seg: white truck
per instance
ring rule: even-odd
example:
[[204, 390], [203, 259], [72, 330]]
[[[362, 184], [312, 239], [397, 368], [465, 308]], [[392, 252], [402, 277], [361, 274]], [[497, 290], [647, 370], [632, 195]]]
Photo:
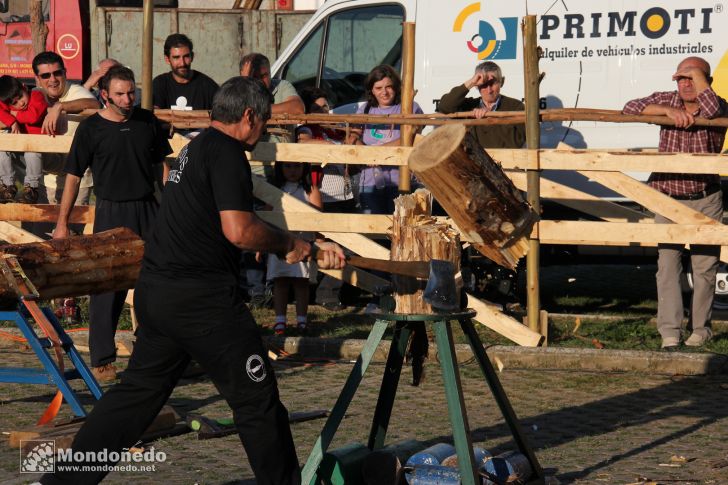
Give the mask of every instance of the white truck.
[[[709, 60], [714, 71], [714, 89], [728, 98], [728, 49], [725, 34], [728, 29], [728, 14], [721, 3], [711, 0], [618, 1], [614, 0], [447, 0], [327, 0], [316, 12], [278, 57], [273, 67], [274, 76], [290, 80], [298, 89], [310, 85], [319, 86], [330, 93], [337, 111], [361, 99], [363, 79], [372, 67], [382, 63], [399, 66], [401, 62], [401, 21], [416, 22], [415, 77], [416, 100], [426, 112], [434, 112], [440, 96], [471, 76], [475, 65], [485, 60], [492, 60], [500, 65], [506, 77], [503, 93], [516, 98], [523, 98], [523, 72], [521, 20], [527, 13], [538, 16], [538, 44], [544, 50], [539, 69], [547, 74], [540, 86], [541, 108], [586, 108], [621, 109], [626, 101], [659, 90], [675, 89], [671, 76], [680, 60], [693, 54]], [[553, 147], [561, 140], [577, 148], [639, 148], [657, 146], [657, 127], [642, 125], [597, 124], [593, 122], [544, 123], [542, 127], [542, 147]]]
[[[714, 79], [713, 86], [721, 96], [728, 98], [728, 13], [720, 0], [498, 0], [327, 0], [316, 12], [278, 57], [272, 69], [273, 75], [290, 81], [299, 89], [313, 84], [328, 92], [336, 112], [352, 112], [363, 93], [362, 81], [373, 66], [384, 63], [399, 67], [401, 62], [402, 21], [416, 22], [415, 59], [415, 99], [425, 112], [434, 112], [441, 96], [471, 76], [475, 65], [487, 59], [500, 65], [507, 80], [501, 92], [515, 98], [523, 98], [523, 42], [520, 25], [526, 14], [538, 15], [538, 44], [544, 50], [539, 69], [546, 74], [540, 86], [540, 108], [584, 108], [621, 109], [626, 101], [659, 90], [674, 90], [676, 84], [670, 79], [678, 63], [687, 56], [702, 56], [712, 65]], [[561, 141], [578, 148], [606, 148], [639, 149], [657, 147], [658, 127], [641, 124], [614, 124], [590, 122], [544, 122], [541, 129], [541, 147], [554, 147]], [[543, 175], [599, 196], [619, 199], [618, 195], [573, 172], [551, 172]], [[725, 288], [717, 288], [720, 294], [728, 295], [728, 276], [723, 269], [719, 278]]]

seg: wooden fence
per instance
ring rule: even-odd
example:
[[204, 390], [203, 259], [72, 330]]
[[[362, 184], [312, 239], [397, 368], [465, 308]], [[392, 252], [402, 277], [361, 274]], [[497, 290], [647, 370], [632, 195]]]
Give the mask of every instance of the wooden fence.
[[[494, 149], [487, 152], [501, 163], [518, 188], [526, 191], [526, 170], [573, 170], [641, 205], [652, 212], [661, 214], [677, 223], [658, 225], [642, 213], [542, 178], [540, 182], [541, 197], [599, 218], [602, 222], [584, 221], [542, 220], [532, 230], [544, 244], [653, 246], [658, 243], [711, 244], [724, 246], [720, 258], [728, 263], [728, 227], [695, 211], [623, 173], [653, 171], [685, 173], [724, 173], [728, 157], [724, 155], [644, 153], [618, 151]], [[316, 231], [361, 255], [385, 259], [389, 257], [388, 250], [365, 235], [385, 234], [391, 222], [390, 216], [323, 213], [284, 193], [261, 179], [255, 178], [254, 195], [271, 205], [274, 211], [258, 213], [262, 218], [280, 227], [297, 231]], [[249, 157], [254, 162], [290, 161], [321, 163], [371, 164], [405, 166], [413, 148], [306, 144], [276, 144], [260, 143]], [[478, 311], [478, 321], [521, 345], [536, 346], [543, 337], [498, 310], [498, 306], [470, 295], [467, 303]], [[54, 221], [58, 209], [53, 206], [25, 206], [18, 204], [0, 204], [0, 237], [10, 242], [33, 241], [34, 236], [4, 221]], [[0, 138], [0, 150], [66, 153], [70, 147], [70, 137], [48, 137], [2, 134]], [[342, 271], [330, 271], [332, 275], [369, 291], [383, 282], [378, 277], [353, 268]], [[90, 223], [93, 219], [93, 207], [76, 207], [72, 214], [72, 222]], [[185, 145], [187, 139], [176, 137], [171, 140], [175, 154]]]

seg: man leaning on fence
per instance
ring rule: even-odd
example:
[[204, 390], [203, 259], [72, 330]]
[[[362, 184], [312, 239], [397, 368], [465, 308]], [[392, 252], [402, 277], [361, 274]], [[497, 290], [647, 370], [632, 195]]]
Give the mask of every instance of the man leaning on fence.
[[[674, 126], [661, 126], [659, 152], [720, 153], [727, 128], [695, 126], [695, 118], [711, 119], [728, 115], [728, 105], [724, 99], [717, 96], [711, 87], [710, 64], [700, 57], [688, 57], [679, 64], [672, 78], [677, 84], [677, 91], [656, 92], [647, 97], [629, 101], [622, 111], [627, 114], [664, 115], [674, 121]], [[681, 256], [684, 246], [679, 244], [659, 244], [657, 279], [658, 302], [657, 325], [662, 338], [662, 348], [666, 350], [678, 350], [681, 340], [681, 327], [683, 312], [680, 278], [683, 270]], [[710, 323], [720, 246], [691, 245], [691, 263], [694, 283], [689, 322], [692, 332], [684, 344], [693, 347], [703, 346], [712, 336]], [[722, 194], [719, 174], [706, 174], [652, 173], [647, 181], [650, 186], [713, 219], [721, 220], [723, 212]], [[655, 223], [671, 223], [665, 216], [655, 214]]]

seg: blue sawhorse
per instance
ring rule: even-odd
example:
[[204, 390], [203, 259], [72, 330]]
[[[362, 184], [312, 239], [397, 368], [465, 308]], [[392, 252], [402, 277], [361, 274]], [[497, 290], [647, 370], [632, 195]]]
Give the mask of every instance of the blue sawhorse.
[[82, 379], [90, 391], [97, 400], [102, 396], [102, 390], [76, 349], [70, 337], [66, 333], [51, 310], [45, 306], [41, 308], [42, 313], [58, 335], [64, 355], [68, 357], [73, 365], [73, 369], [62, 372], [49, 353], [54, 345], [49, 338], [38, 336], [28, 319], [21, 302], [17, 311], [0, 311], [0, 321], [13, 321], [22, 333], [42, 364], [44, 369], [34, 368], [0, 368], [0, 382], [30, 384], [49, 384], [54, 385], [58, 388], [76, 416], [85, 417], [86, 412], [78, 398], [67, 381], [74, 379]]
[[415, 325], [429, 324], [433, 327], [441, 370], [462, 485], [475, 485], [481, 483], [473, 453], [470, 431], [452, 335], [451, 321], [458, 321], [465, 335], [493, 396], [510, 430], [519, 451], [528, 459], [533, 475], [527, 483], [544, 485], [545, 476], [536, 456], [525, 437], [515, 414], [471, 320], [477, 312], [469, 309], [457, 313], [426, 315], [390, 314], [379, 314], [359, 357], [346, 382], [314, 446], [302, 471], [302, 484], [313, 485], [327, 477], [319, 475], [321, 462], [362, 380], [377, 347], [389, 325], [395, 323], [393, 335], [367, 446], [372, 451], [381, 449], [384, 445], [408, 342]]

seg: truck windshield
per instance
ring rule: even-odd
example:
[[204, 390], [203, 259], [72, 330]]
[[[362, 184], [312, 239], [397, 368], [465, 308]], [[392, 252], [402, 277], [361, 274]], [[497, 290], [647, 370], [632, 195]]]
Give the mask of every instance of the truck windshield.
[[349, 9], [335, 13], [317, 27], [284, 67], [282, 77], [292, 83], [299, 90], [308, 86], [317, 85], [327, 92], [334, 107], [356, 102], [362, 99], [364, 90], [363, 81], [371, 69], [380, 64], [389, 64], [399, 70], [401, 62], [402, 23], [404, 18], [403, 8], [399, 5], [378, 5]]

